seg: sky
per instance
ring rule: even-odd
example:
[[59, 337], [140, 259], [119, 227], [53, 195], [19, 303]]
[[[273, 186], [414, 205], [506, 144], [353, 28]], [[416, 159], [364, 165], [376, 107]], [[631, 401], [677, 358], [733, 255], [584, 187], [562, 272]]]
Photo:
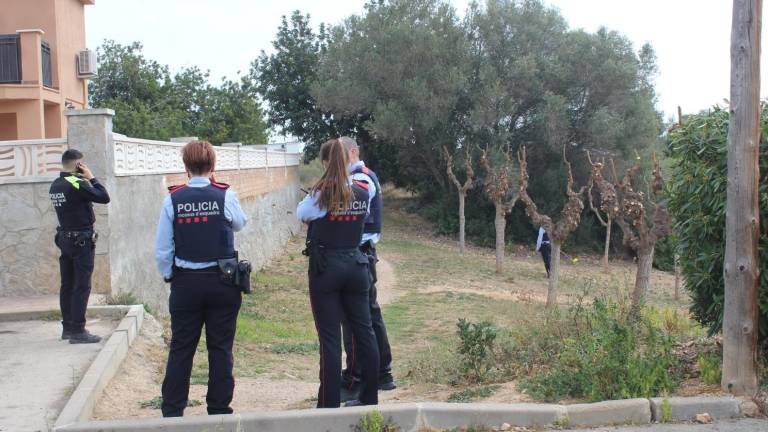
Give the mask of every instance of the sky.
[[[362, 13], [365, 0], [98, 0], [95, 6], [86, 7], [87, 45], [95, 50], [104, 39], [112, 39], [120, 43], [142, 42], [146, 56], [168, 65], [174, 70], [195, 65], [210, 72], [215, 83], [222, 76], [235, 77], [238, 72], [247, 74], [251, 63], [262, 50], [271, 51], [271, 43], [282, 17], [297, 9], [310, 14], [314, 27], [321, 22], [336, 24], [349, 15]], [[708, 108], [728, 98], [730, 69], [729, 52], [732, 1], [727, 0], [544, 0], [547, 4], [559, 9], [570, 26], [592, 32], [603, 26], [628, 36], [638, 50], [645, 42], [650, 42], [656, 51], [659, 71], [656, 81], [659, 98], [658, 105], [667, 118], [676, 114], [678, 104], [686, 114]], [[760, 96], [768, 96], [768, 67], [761, 72], [761, 81], [766, 83]], [[463, 15], [469, 0], [451, 0], [459, 13]], [[763, 47], [768, 37], [768, 31], [763, 31]]]

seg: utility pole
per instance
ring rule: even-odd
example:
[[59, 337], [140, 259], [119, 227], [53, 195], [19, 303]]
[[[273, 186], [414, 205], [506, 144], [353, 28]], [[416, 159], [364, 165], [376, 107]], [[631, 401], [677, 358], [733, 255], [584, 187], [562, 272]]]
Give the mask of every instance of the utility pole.
[[759, 100], [760, 80], [760, 48], [762, 0], [733, 0], [731, 49], [730, 119], [729, 124], [727, 166], [728, 172], [726, 222], [726, 243], [724, 267], [725, 299], [723, 326], [723, 360], [722, 389], [735, 395], [753, 396], [757, 390], [757, 294], [759, 275], [758, 260], [759, 212], [758, 192], [759, 168], [760, 104]]

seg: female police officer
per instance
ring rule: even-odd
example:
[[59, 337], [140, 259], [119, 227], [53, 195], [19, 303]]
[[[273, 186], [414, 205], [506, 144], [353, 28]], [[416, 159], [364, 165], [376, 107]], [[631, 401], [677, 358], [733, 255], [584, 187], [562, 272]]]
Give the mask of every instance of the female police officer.
[[377, 404], [377, 377], [379, 369], [379, 355], [371, 320], [368, 295], [370, 280], [368, 269], [368, 259], [358, 248], [362, 236], [365, 218], [368, 212], [369, 198], [365, 183], [352, 181], [348, 174], [348, 155], [343, 145], [337, 138], [323, 144], [319, 153], [326, 171], [306, 198], [297, 207], [297, 217], [302, 221], [309, 224], [305, 254], [309, 256], [309, 288], [310, 300], [320, 343], [320, 386], [318, 394], [318, 408], [332, 408], [340, 406], [340, 380], [341, 370], [340, 325], [343, 317], [347, 318], [359, 350], [358, 354], [362, 368], [362, 384], [359, 400], [347, 402], [347, 406]]
[[203, 325], [205, 323], [209, 366], [208, 390], [206, 400], [209, 414], [232, 414], [230, 406], [234, 389], [232, 349], [237, 317], [241, 304], [241, 291], [224, 279], [218, 265], [218, 259], [234, 258], [235, 254], [233, 232], [241, 230], [247, 221], [235, 194], [227, 185], [209, 180], [215, 168], [216, 154], [211, 144], [204, 141], [192, 141], [182, 148], [182, 156], [189, 179], [186, 185], [171, 187], [161, 210], [156, 239], [156, 259], [160, 274], [172, 284], [169, 302], [172, 336], [165, 378], [162, 387], [162, 412], [165, 417], [182, 416], [187, 405], [192, 363]]

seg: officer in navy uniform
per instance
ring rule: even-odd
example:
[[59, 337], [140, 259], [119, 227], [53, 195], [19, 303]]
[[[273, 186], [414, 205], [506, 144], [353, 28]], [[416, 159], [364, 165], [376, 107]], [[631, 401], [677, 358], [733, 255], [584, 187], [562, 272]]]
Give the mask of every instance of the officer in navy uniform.
[[240, 290], [224, 279], [218, 263], [218, 259], [233, 258], [235, 253], [233, 232], [241, 230], [248, 221], [240, 206], [236, 194], [225, 184], [212, 181], [211, 176], [215, 168], [216, 154], [211, 144], [204, 141], [192, 141], [183, 148], [182, 155], [189, 179], [186, 185], [171, 187], [161, 209], [156, 240], [156, 261], [161, 275], [170, 285], [169, 309], [172, 335], [165, 377], [162, 386], [162, 413], [164, 417], [181, 417], [187, 405], [193, 358], [200, 338], [203, 325], [205, 326], [209, 368], [208, 390], [206, 398], [208, 414], [228, 414], [234, 412], [230, 407], [234, 388], [232, 347], [236, 328], [236, 321], [242, 299]]
[[549, 237], [546, 231], [541, 226], [538, 231], [538, 234], [536, 246], [536, 250], [540, 251], [545, 267], [548, 279], [550, 276], [551, 249], [550, 241]]
[[341, 320], [346, 317], [355, 340], [361, 367], [361, 387], [359, 399], [346, 402], [346, 406], [365, 405], [374, 405], [378, 403], [378, 386], [379, 356], [375, 334], [372, 327], [369, 300], [369, 289], [370, 281], [368, 257], [360, 251], [359, 247], [370, 201], [366, 183], [351, 180], [348, 173], [348, 154], [338, 138], [322, 144], [320, 156], [325, 168], [324, 174], [309, 194], [297, 207], [297, 216], [301, 222], [309, 223], [305, 255], [309, 255], [309, 295], [320, 344], [320, 387], [318, 393], [318, 408], [334, 408], [340, 406], [341, 374]]
[[49, 195], [56, 212], [59, 224], [54, 240], [61, 252], [59, 260], [61, 281], [60, 296], [63, 329], [61, 338], [72, 344], [97, 343], [102, 339], [98, 336], [91, 334], [85, 329], [85, 315], [91, 288], [91, 279], [94, 268], [96, 234], [94, 230], [95, 217], [92, 203], [108, 204], [110, 198], [105, 188], [93, 175], [89, 168], [82, 162], [83, 154], [77, 150], [68, 149], [62, 155], [63, 170], [50, 187]]
[[[371, 282], [369, 297], [372, 324], [376, 337], [380, 358], [380, 367], [378, 379], [379, 385], [379, 390], [388, 391], [396, 388], [391, 371], [392, 354], [380, 306], [377, 301], [377, 294], [376, 285], [377, 280], [376, 265], [378, 261], [376, 250], [376, 245], [381, 237], [383, 214], [382, 187], [375, 172], [367, 167], [359, 157], [359, 148], [355, 140], [349, 137], [341, 137], [340, 140], [347, 150], [350, 162], [349, 169], [352, 179], [366, 183], [371, 197], [371, 203], [369, 214], [366, 218], [360, 246], [360, 250], [368, 257]], [[355, 399], [359, 390], [360, 376], [361, 371], [351, 331], [345, 319], [343, 325], [344, 347], [346, 354], [346, 368], [343, 373], [342, 380], [342, 400]]]

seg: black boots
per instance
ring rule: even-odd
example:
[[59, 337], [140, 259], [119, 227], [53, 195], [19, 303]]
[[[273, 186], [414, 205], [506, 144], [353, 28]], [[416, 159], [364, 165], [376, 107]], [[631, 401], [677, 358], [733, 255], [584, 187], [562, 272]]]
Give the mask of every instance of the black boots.
[[[68, 338], [70, 344], [86, 344], [99, 343], [102, 337], [89, 333], [86, 329], [81, 332], [76, 333], [70, 332]], [[62, 339], [65, 339], [66, 332], [62, 332]]]

